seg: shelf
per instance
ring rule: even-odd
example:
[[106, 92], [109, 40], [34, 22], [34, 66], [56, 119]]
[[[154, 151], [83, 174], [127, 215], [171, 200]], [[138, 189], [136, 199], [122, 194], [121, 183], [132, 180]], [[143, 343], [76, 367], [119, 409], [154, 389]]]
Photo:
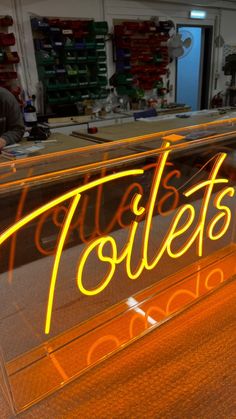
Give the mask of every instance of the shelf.
[[169, 63], [168, 50], [166, 43], [169, 38], [168, 32], [170, 28], [170, 22], [165, 23], [159, 22], [157, 27], [153, 21], [127, 21], [115, 26], [114, 31], [114, 41], [116, 60], [116, 73], [113, 77], [113, 84], [116, 88], [119, 94], [127, 94], [132, 97], [137, 93], [137, 97], [140, 93], [136, 87], [138, 85], [142, 90], [144, 95], [144, 90], [151, 90], [156, 87], [157, 80], [160, 80], [160, 76], [167, 74], [167, 67]]
[[[108, 27], [107, 22], [95, 22], [92, 20], [82, 20], [49, 19], [43, 18], [32, 19], [32, 25], [37, 66], [39, 78], [43, 83], [46, 94], [46, 105], [54, 105], [70, 103], [87, 99], [97, 99], [106, 97], [107, 93], [104, 88], [107, 86], [107, 72], [105, 42], [105, 36], [108, 32]], [[45, 110], [50, 112], [50, 107]]]
[[20, 60], [19, 56], [17, 51], [11, 51], [11, 47], [15, 45], [16, 42], [14, 33], [10, 29], [9, 33], [9, 27], [13, 25], [13, 20], [11, 16], [4, 16], [0, 18], [0, 86], [5, 88], [9, 90], [16, 98], [20, 105], [23, 105], [23, 102], [20, 97], [21, 89], [17, 84], [18, 75], [16, 70], [18, 68], [16, 67]]

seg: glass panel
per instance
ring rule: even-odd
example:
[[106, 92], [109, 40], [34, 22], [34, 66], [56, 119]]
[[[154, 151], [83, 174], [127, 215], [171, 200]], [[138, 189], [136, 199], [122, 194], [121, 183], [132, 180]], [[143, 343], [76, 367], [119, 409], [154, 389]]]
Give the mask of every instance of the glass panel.
[[234, 277], [235, 271], [235, 173], [236, 139], [235, 119], [222, 122], [143, 137], [40, 157], [0, 164], [0, 299], [0, 327], [2, 382], [6, 383], [5, 392], [11, 396], [11, 404], [18, 413], [78, 376], [89, 368], [162, 323]]

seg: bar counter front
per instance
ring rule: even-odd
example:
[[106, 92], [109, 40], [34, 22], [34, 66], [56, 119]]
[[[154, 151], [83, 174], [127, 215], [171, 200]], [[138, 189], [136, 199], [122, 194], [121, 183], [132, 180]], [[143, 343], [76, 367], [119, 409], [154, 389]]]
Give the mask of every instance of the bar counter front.
[[236, 119], [212, 123], [81, 148], [0, 163], [0, 366], [0, 380], [3, 391], [14, 413], [19, 413], [79, 376], [87, 370], [197, 302], [235, 278], [236, 268], [235, 222], [236, 198]]

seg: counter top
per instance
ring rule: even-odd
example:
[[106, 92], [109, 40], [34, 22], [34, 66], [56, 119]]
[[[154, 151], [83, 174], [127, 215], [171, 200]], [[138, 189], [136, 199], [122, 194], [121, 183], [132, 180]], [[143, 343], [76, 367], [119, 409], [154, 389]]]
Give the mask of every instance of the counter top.
[[[148, 156], [159, 153], [163, 144], [163, 140], [170, 142], [172, 147], [178, 150], [189, 148], [189, 141], [192, 147], [198, 147], [199, 143], [212, 145], [223, 139], [235, 139], [235, 122], [234, 115], [227, 114], [223, 119], [228, 119], [223, 122], [222, 117], [218, 112], [214, 111], [209, 115], [203, 114], [191, 116], [187, 118], [169, 118], [147, 122], [141, 121], [110, 126], [99, 129], [97, 134], [75, 133], [73, 137], [58, 133], [52, 134], [49, 139], [41, 143], [42, 149], [36, 151], [38, 155], [14, 160], [9, 160], [0, 156], [0, 189], [8, 190], [10, 184], [21, 187], [22, 180], [29, 182], [47, 182], [57, 178], [74, 175], [84, 172], [84, 168], [89, 171], [100, 170], [102, 165], [117, 167], [142, 155]], [[36, 144], [24, 140], [21, 145], [28, 147]]]
[[110, 141], [114, 141], [120, 139], [125, 139], [138, 136], [151, 134], [157, 132], [166, 131], [168, 130], [208, 123], [213, 122], [222, 118], [218, 111], [213, 111], [209, 114], [200, 114], [192, 115], [188, 117], [183, 117], [167, 116], [165, 117], [161, 116], [144, 120], [139, 120], [127, 123], [119, 124], [112, 125], [98, 128], [98, 132], [94, 134], [88, 134], [83, 131], [73, 131], [72, 135], [87, 139], [93, 139], [99, 142]]
[[[79, 148], [90, 146], [95, 142], [90, 139], [84, 139], [77, 137], [77, 138], [59, 133], [55, 133], [50, 136], [48, 140], [40, 142], [26, 141], [25, 139], [19, 144], [22, 146], [27, 148], [34, 145], [40, 144], [42, 147], [42, 149], [38, 150], [37, 155], [42, 155], [51, 154], [58, 151], [64, 151]], [[9, 161], [9, 160], [5, 158], [0, 154], [0, 164]]]
[[[66, 117], [56, 118], [49, 118], [48, 122], [42, 124], [50, 128], [59, 128], [67, 126], [84, 125], [84, 124], [88, 125], [92, 123], [98, 123], [106, 121], [123, 120], [133, 118], [134, 113], [139, 111], [131, 110], [133, 111], [127, 111], [111, 112], [106, 114], [102, 116], [87, 115], [79, 116]], [[177, 107], [172, 107], [158, 110], [158, 114], [164, 115], [169, 114], [186, 112], [190, 111], [190, 107], [186, 106], [181, 106]]]

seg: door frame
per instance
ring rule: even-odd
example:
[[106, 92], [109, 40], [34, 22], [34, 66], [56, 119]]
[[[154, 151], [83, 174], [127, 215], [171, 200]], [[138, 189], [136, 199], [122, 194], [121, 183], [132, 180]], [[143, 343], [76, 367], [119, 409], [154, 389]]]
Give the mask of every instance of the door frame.
[[[202, 55], [201, 64], [200, 82], [201, 86], [201, 95], [199, 95], [199, 105], [200, 109], [208, 109], [210, 105], [210, 99], [212, 87], [212, 73], [213, 51], [213, 45], [214, 25], [205, 24], [207, 25], [197, 23], [193, 24], [187, 23], [188, 24], [182, 23], [177, 23], [176, 26], [176, 31], [178, 34], [178, 29], [182, 27], [197, 27], [203, 29], [202, 34], [202, 42], [204, 42], [204, 47], [201, 52]], [[175, 71], [175, 102], [177, 97], [177, 91], [178, 69], [178, 63], [176, 58]]]

